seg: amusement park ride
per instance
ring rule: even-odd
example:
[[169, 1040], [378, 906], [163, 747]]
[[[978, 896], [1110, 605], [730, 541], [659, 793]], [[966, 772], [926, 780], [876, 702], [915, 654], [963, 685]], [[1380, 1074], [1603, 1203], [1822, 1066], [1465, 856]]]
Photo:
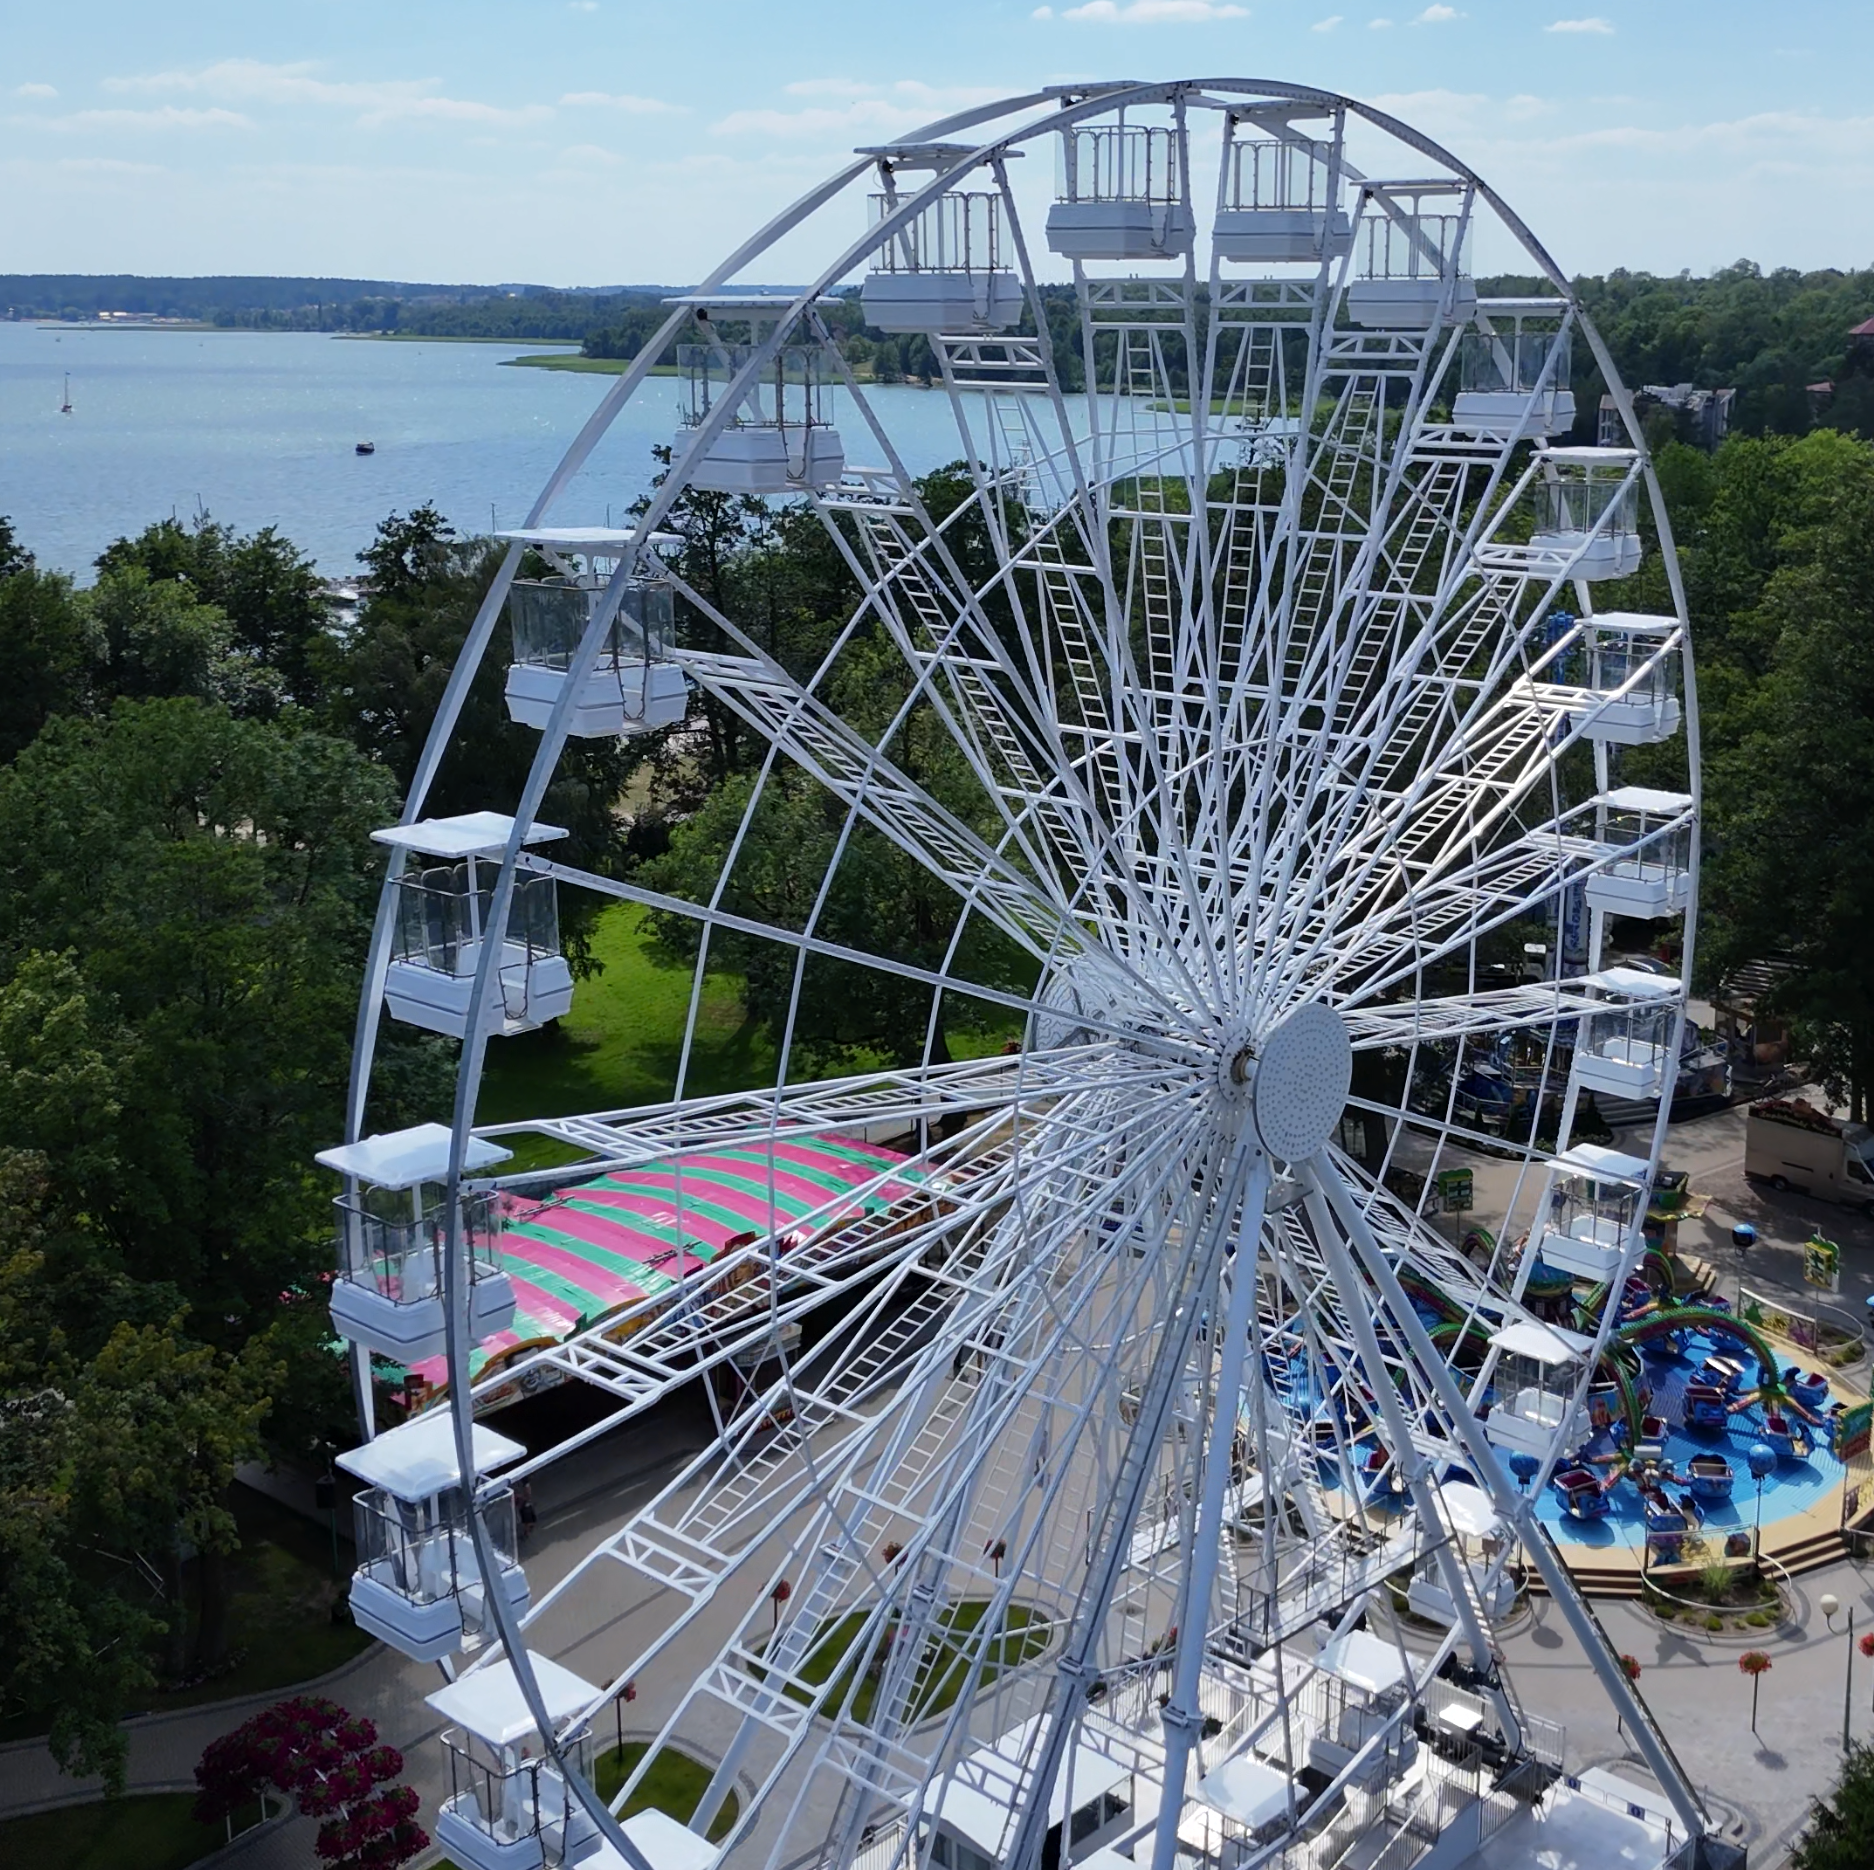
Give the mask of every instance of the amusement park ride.
[[[1644, 1342], [1696, 1329], [1652, 1279], [1644, 1221], [1685, 1015], [1681, 981], [1610, 964], [1613, 918], [1671, 924], [1689, 966], [1697, 876], [1697, 718], [1675, 555], [1626, 392], [1557, 265], [1485, 183], [1422, 134], [1354, 100], [1281, 83], [1200, 81], [1065, 86], [965, 112], [856, 158], [725, 260], [610, 390], [517, 532], [452, 675], [390, 853], [359, 1023], [348, 1140], [321, 1158], [344, 1179], [334, 1311], [360, 1381], [359, 1621], [440, 1672], [451, 1788], [433, 1826], [449, 1858], [475, 1870], [562, 1863], [1143, 1870], [1601, 1862], [1692, 1867], [1739, 1862], [1635, 1692], [1537, 1515], [1594, 1432], [1636, 1478], [1659, 1428], [1636, 1384]], [[561, 884], [694, 920], [702, 942], [676, 1094], [669, 1103], [517, 1125], [474, 1124], [486, 1047], [563, 1013], [576, 992], [556, 932]], [[718, 886], [692, 903], [564, 864], [539, 813], [566, 740], [679, 726], [701, 692], [770, 749]], [[929, 992], [923, 1063], [826, 1081], [779, 1073], [765, 1088], [699, 1097], [686, 1086], [712, 935], [770, 939], [795, 967], [874, 967]], [[957, 936], [940, 966], [843, 946], [813, 912], [783, 927], [727, 907], [766, 789], [818, 786], [853, 839], [884, 838], [956, 895]], [[791, 671], [680, 575], [691, 489], [790, 499], [820, 517], [862, 596], [818, 670]], [[717, 1441], [535, 1589], [513, 1541], [514, 1484], [698, 1384], [718, 1411]], [[1549, 1590], [1656, 1783], [1570, 1769], [1562, 1731], [1525, 1708], [1492, 1639], [1526, 1563]], [[857, 274], [868, 324], [929, 339], [968, 473], [968, 499], [938, 519], [828, 326], [829, 294]], [[426, 819], [425, 796], [507, 610], [509, 709], [541, 742], [511, 814]], [[592, 448], [674, 346], [687, 408], [670, 470], [628, 528], [582, 526], [560, 515]], [[454, 1120], [390, 1137], [362, 1134], [382, 1015], [461, 1039]], [[1531, 1079], [1522, 1136], [1408, 1095], [1425, 1056], [1513, 1045]], [[591, 1427], [530, 1450], [477, 1418], [494, 1402], [570, 1379], [604, 1398]], [[1632, 1155], [1573, 1138], [1582, 1096], [1597, 1087], [1661, 1100], [1651, 1148]], [[1585, 346], [1623, 411], [1629, 447], [1572, 447], [1571, 351]], [[704, 1761], [709, 1783], [692, 1815], [617, 1818], [666, 1746]], [[833, 700], [857, 649], [899, 659], [898, 714], [862, 731]], [[594, 1789], [596, 1717], [630, 1689], [649, 1744], [608, 1798]], [[1003, 1054], [953, 1062], [940, 1040], [944, 1002], [972, 996], [1020, 1027]], [[946, 733], [972, 794], [937, 796], [899, 762], [911, 710]], [[1672, 608], [1596, 611], [1595, 590], [1639, 565], [1646, 508]], [[433, 1406], [385, 1427], [372, 1356], [431, 1371]], [[823, 261], [798, 293], [738, 292], [774, 249], [821, 237]], [[1063, 386], [1038, 273], [1066, 276], [1085, 388]], [[1429, 1194], [1454, 1164], [1488, 1165], [1496, 1192], [1456, 1231]], [[1026, 957], [1028, 987], [982, 985], [962, 963], [979, 924]], [[1009, 170], [1026, 152], [1057, 158], [1057, 203], [1025, 226]], [[1469, 257], [1484, 226], [1539, 290], [1485, 297]], [[584, 1156], [575, 1168], [503, 1173], [522, 1129]], [[1546, 930], [1550, 978], [1500, 982], [1491, 958]], [[1682, 771], [1682, 792], [1623, 782], [1625, 756]], [[553, 1295], [603, 1261], [613, 1282], [589, 1305]], [[1571, 911], [1587, 930], [1581, 966], [1555, 936]], [[665, 1248], [620, 1259], [630, 1226]]]

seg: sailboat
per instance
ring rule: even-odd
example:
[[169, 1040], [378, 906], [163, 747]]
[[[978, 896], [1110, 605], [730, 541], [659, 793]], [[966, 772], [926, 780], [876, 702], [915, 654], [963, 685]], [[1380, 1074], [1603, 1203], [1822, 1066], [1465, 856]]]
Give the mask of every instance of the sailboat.
[[70, 397], [69, 378], [69, 372], [64, 375], [64, 384], [63, 397], [61, 405], [61, 413], [69, 415], [73, 412], [73, 405]]

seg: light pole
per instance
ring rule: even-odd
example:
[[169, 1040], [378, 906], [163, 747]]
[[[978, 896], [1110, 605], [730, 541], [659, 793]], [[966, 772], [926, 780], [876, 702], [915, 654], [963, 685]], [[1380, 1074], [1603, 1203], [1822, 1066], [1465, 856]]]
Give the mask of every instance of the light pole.
[[1747, 1450], [1747, 1461], [1756, 1486], [1756, 1504], [1755, 1533], [1753, 1543], [1753, 1568], [1761, 1576], [1761, 1524], [1763, 1483], [1775, 1466], [1777, 1458], [1775, 1451], [1766, 1442], [1758, 1441]]
[[1852, 1666], [1854, 1654], [1854, 1612], [1852, 1606], [1848, 1612], [1847, 1631], [1848, 1641], [1844, 1693], [1844, 1708], [1842, 1742], [1845, 1754], [1851, 1746], [1850, 1720], [1852, 1705]]

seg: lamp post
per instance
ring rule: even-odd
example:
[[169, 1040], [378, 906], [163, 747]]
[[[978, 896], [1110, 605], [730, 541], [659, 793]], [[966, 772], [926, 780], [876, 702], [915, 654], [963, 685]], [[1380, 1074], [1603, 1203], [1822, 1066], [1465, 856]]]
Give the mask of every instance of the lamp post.
[[1847, 1632], [1848, 1640], [1844, 1692], [1844, 1707], [1842, 1739], [1845, 1754], [1851, 1746], [1850, 1720], [1852, 1705], [1852, 1667], [1855, 1650], [1854, 1637], [1854, 1612], [1852, 1607], [1848, 1610]]
[[1761, 1575], [1761, 1527], [1763, 1482], [1775, 1467], [1777, 1457], [1775, 1451], [1767, 1443], [1760, 1441], [1752, 1444], [1747, 1453], [1747, 1461], [1756, 1486], [1756, 1510], [1753, 1546], [1753, 1565], [1756, 1572]]

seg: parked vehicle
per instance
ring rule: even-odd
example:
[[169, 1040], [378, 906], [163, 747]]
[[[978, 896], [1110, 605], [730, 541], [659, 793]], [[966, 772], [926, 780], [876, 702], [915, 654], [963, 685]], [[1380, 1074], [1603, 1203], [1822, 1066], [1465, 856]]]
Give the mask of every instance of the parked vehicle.
[[1793, 1100], [1766, 1099], [1750, 1106], [1747, 1119], [1745, 1173], [1780, 1190], [1796, 1189], [1819, 1198], [1860, 1209], [1874, 1217], [1874, 1135], [1866, 1125], [1839, 1121], [1809, 1104]]

